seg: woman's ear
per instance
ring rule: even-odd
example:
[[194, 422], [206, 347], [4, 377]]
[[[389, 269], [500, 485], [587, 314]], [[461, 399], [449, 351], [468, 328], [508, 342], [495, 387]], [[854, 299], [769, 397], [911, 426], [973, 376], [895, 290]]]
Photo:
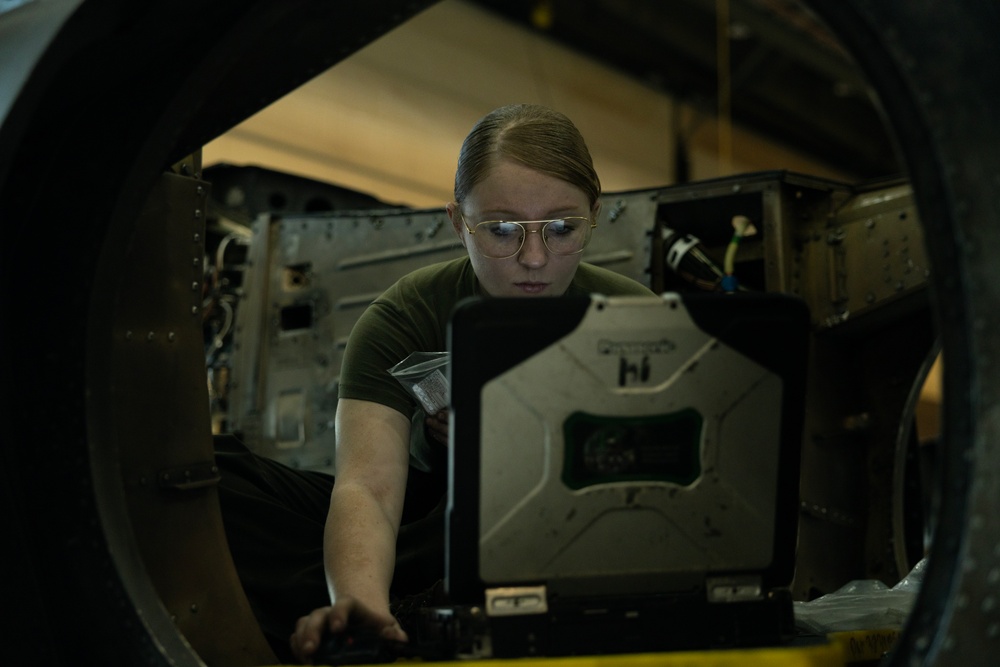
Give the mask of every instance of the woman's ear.
[[599, 198], [593, 205], [591, 209], [591, 217], [593, 222], [596, 223], [598, 219], [602, 204], [602, 202]]
[[464, 225], [460, 206], [455, 202], [449, 202], [446, 206], [446, 211], [451, 222], [454, 230], [460, 239], [463, 246], [465, 246], [466, 242], [465, 235], [461, 232]]

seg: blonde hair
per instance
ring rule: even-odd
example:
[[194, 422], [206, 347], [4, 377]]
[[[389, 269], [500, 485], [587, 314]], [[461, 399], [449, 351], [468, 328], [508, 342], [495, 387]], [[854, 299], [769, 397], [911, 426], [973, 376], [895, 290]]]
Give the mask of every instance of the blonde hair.
[[478, 121], [464, 141], [459, 156], [455, 179], [454, 201], [461, 204], [474, 186], [486, 178], [497, 160], [501, 158], [513, 159], [530, 168], [563, 180], [583, 190], [593, 207], [601, 194], [601, 186], [585, 141], [577, 128], [567, 116], [544, 106], [528, 104], [513, 104], [496, 109]]

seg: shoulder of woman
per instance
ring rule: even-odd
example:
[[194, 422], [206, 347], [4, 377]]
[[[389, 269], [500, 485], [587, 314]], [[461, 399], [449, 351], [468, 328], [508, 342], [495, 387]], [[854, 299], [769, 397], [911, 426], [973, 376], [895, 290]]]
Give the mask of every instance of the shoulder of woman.
[[434, 293], [443, 287], [454, 286], [467, 277], [471, 269], [468, 257], [464, 256], [458, 258], [435, 263], [415, 270], [399, 279], [393, 286], [386, 291], [385, 296], [408, 296], [415, 293], [425, 295], [429, 292]]
[[379, 323], [374, 327], [393, 327], [404, 330], [406, 336], [430, 336], [419, 343], [425, 350], [432, 351], [443, 349], [444, 331], [448, 317], [455, 303], [464, 295], [471, 292], [475, 279], [467, 256], [420, 268], [401, 278], [374, 301], [363, 316], [367, 320]]
[[574, 286], [588, 293], [597, 292], [611, 296], [628, 295], [650, 295], [654, 293], [648, 288], [630, 277], [599, 266], [581, 262], [574, 280]]

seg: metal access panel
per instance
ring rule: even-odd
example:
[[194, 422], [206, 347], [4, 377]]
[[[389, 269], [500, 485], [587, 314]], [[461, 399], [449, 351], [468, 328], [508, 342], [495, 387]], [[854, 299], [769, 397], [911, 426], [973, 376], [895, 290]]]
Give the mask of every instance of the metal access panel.
[[803, 223], [810, 224], [827, 221], [839, 207], [852, 196], [851, 187], [847, 184], [785, 171], [770, 171], [702, 181], [664, 189], [659, 198], [658, 222], [663, 226], [698, 237], [721, 268], [733, 231], [732, 219], [736, 216], [747, 216], [756, 229], [755, 234], [744, 237], [739, 247], [735, 274], [743, 287], [756, 291], [774, 291], [799, 294], [801, 282], [808, 278], [797, 264], [795, 228]]
[[[772, 171], [715, 179], [665, 188], [658, 193], [657, 238], [664, 227], [697, 237], [720, 267], [733, 232], [732, 219], [739, 214], [750, 218], [757, 233], [742, 240], [736, 256], [735, 273], [742, 286], [756, 291], [781, 292], [801, 296], [809, 306], [817, 330], [843, 330], [854, 324], [894, 318], [907, 306], [925, 298], [929, 275], [927, 255], [910, 185], [903, 181], [856, 185], [784, 171]], [[663, 290], [684, 289], [678, 278], [668, 273], [654, 278], [654, 286]]]
[[[240, 434], [253, 451], [297, 468], [334, 472], [335, 418], [341, 360], [351, 330], [366, 306], [402, 276], [422, 266], [462, 256], [465, 252], [443, 208], [426, 210], [389, 210], [335, 213], [283, 218], [265, 215], [254, 222], [242, 292], [236, 309], [228, 415], [232, 431]], [[651, 236], [656, 207], [655, 190], [612, 195], [604, 204], [593, 239], [582, 259], [621, 273], [650, 286]]]
[[911, 186], [907, 183], [901, 182], [874, 187], [857, 189], [852, 198], [837, 209], [831, 218], [801, 223], [796, 231], [796, 265], [808, 268], [809, 281], [799, 281], [797, 288], [803, 297], [813, 305], [815, 318], [824, 328], [837, 329], [868, 321], [882, 323], [895, 318], [915, 305], [925, 303], [930, 273], [929, 262]]

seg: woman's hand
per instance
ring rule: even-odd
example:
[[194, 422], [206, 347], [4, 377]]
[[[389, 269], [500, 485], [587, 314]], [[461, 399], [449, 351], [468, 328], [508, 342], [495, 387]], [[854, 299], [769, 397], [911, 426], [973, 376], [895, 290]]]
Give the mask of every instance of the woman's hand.
[[308, 664], [326, 636], [343, 632], [350, 626], [377, 632], [383, 639], [395, 641], [407, 641], [408, 637], [390, 613], [373, 611], [355, 599], [348, 597], [341, 597], [334, 605], [320, 608], [299, 619], [295, 630], [290, 639], [291, 648], [297, 659]]
[[443, 409], [432, 415], [428, 415], [425, 421], [427, 434], [434, 440], [444, 445], [448, 445], [449, 425], [449, 410]]

